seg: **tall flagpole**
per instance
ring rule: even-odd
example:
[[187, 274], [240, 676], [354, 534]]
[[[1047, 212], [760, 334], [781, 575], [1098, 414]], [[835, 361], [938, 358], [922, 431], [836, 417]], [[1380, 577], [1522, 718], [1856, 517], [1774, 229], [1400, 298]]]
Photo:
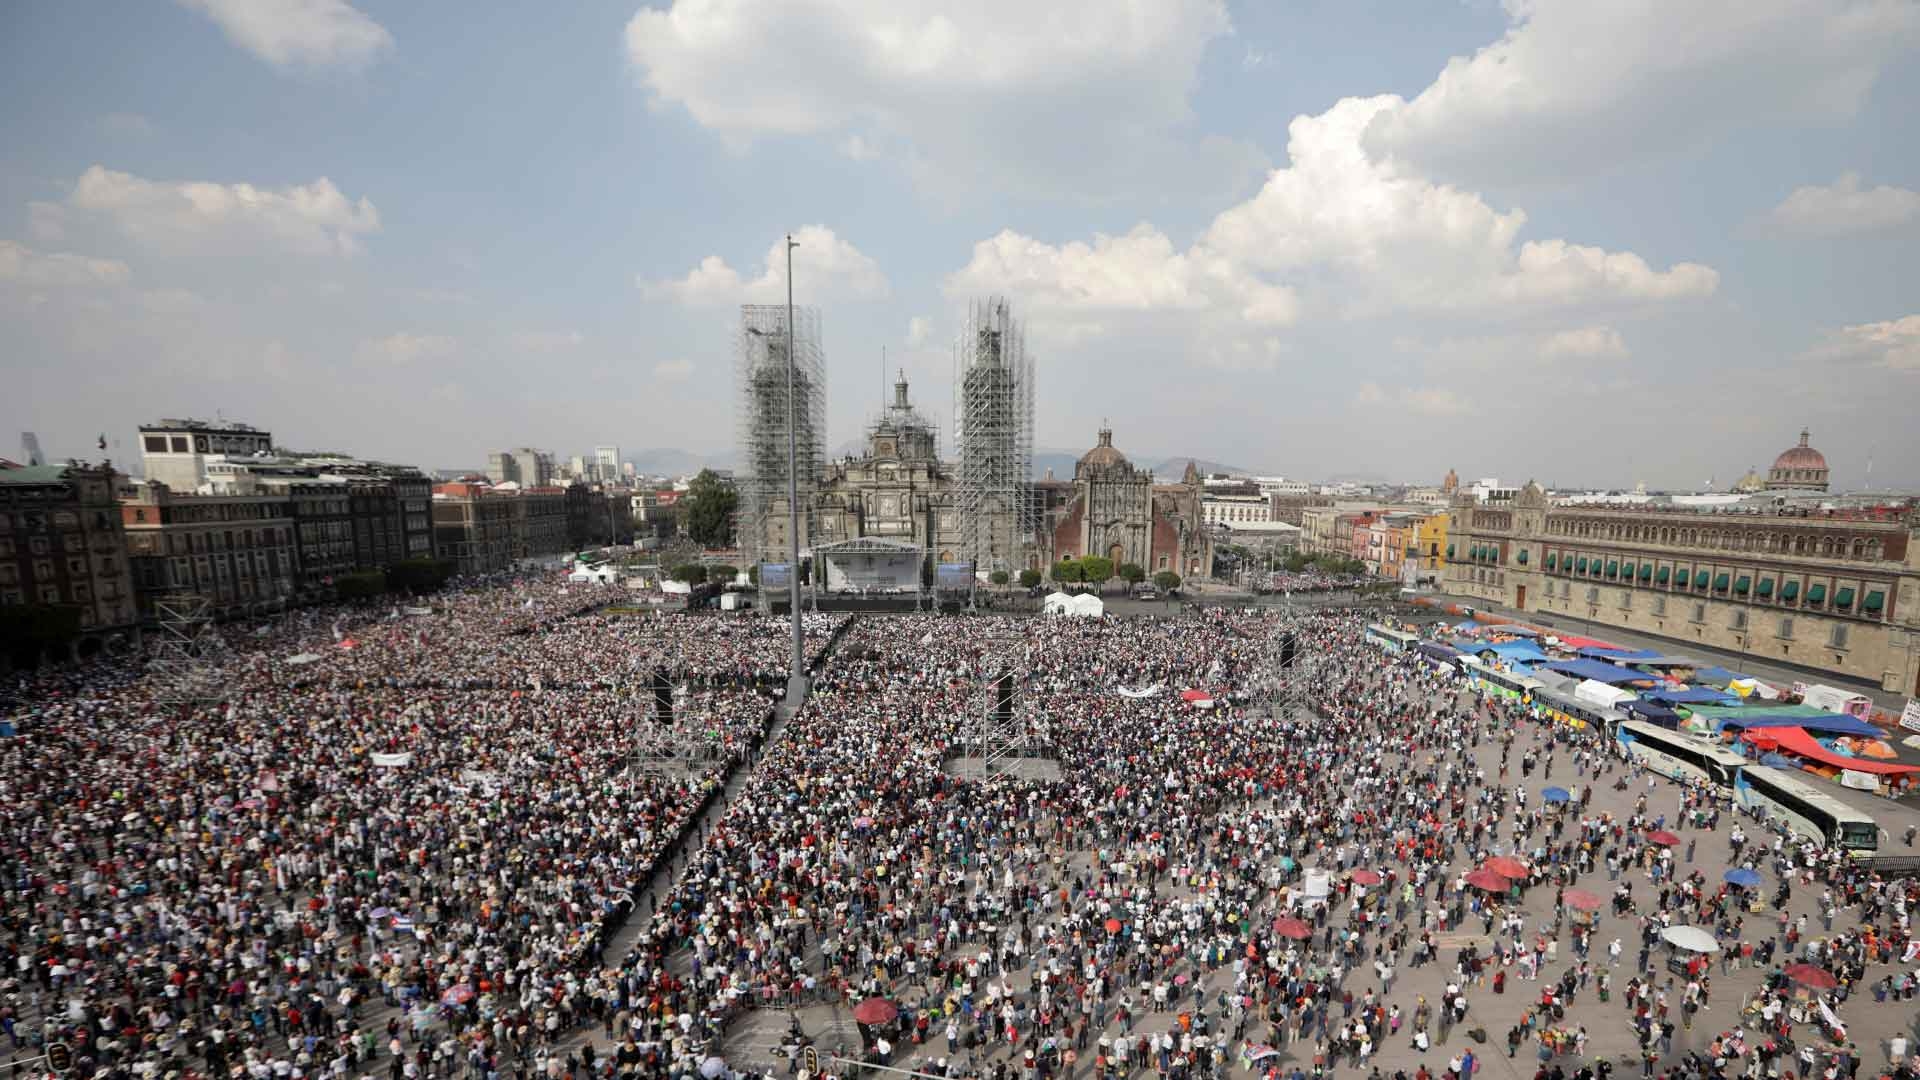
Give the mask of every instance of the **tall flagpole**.
[[792, 264], [792, 250], [799, 245], [789, 233], [786, 239], [787, 289], [787, 404], [789, 505], [790, 519], [790, 616], [792, 637], [789, 686], [787, 700], [790, 707], [796, 707], [805, 693], [807, 679], [805, 665], [801, 602], [799, 533], [801, 517], [798, 504], [795, 381], [796, 364]]

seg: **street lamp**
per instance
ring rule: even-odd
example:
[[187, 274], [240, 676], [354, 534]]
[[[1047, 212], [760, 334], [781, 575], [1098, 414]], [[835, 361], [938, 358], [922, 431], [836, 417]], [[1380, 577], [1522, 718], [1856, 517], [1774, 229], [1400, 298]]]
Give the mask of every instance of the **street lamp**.
[[790, 675], [786, 700], [790, 709], [796, 708], [805, 695], [808, 682], [804, 664], [804, 637], [802, 624], [799, 545], [800, 514], [798, 505], [796, 412], [795, 403], [795, 336], [792, 267], [792, 250], [799, 245], [789, 233], [786, 238], [787, 316], [787, 398], [788, 460], [790, 568], [789, 573], [791, 641]]

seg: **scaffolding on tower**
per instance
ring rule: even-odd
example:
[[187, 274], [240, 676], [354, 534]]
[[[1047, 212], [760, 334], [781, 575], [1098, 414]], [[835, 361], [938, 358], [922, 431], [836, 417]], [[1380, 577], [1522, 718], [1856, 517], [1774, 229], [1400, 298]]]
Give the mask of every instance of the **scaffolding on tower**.
[[[787, 307], [783, 305], [742, 305], [736, 342], [737, 430], [740, 443], [739, 507], [737, 541], [750, 564], [788, 563], [788, 346]], [[803, 554], [811, 548], [818, 526], [815, 503], [821, 468], [825, 461], [826, 375], [819, 312], [813, 308], [796, 308], [791, 343], [795, 361], [792, 378], [795, 477], [800, 514], [799, 546]]]
[[227, 695], [224, 678], [214, 656], [225, 644], [212, 626], [212, 605], [206, 595], [187, 593], [168, 593], [155, 598], [155, 649], [148, 671], [155, 690], [154, 701], [164, 705], [216, 705]]
[[1025, 568], [1038, 523], [1033, 501], [1032, 466], [1035, 399], [1033, 361], [1025, 349], [1024, 327], [1003, 297], [974, 301], [956, 350], [953, 419], [960, 463], [953, 496], [963, 558], [977, 575], [1004, 571], [1011, 577]]

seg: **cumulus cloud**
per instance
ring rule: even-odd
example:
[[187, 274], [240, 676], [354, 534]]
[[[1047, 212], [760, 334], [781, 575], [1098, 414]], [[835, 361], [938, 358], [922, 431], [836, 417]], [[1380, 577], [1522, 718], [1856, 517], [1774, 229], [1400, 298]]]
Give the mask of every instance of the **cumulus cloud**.
[[[795, 231], [793, 257], [797, 303], [814, 304], [830, 299], [875, 299], [887, 297], [890, 288], [876, 261], [823, 225], [810, 225]], [[748, 280], [718, 255], [707, 256], [682, 278], [665, 281], [638, 281], [645, 295], [695, 307], [753, 303], [782, 303], [786, 296], [786, 250], [784, 238], [773, 243], [765, 254], [761, 274]]]
[[975, 245], [969, 262], [946, 281], [949, 293], [1009, 292], [1031, 308], [1038, 322], [1046, 316], [1080, 317], [1090, 312], [1148, 311], [1202, 314], [1218, 329], [1222, 316], [1248, 326], [1285, 326], [1311, 317], [1344, 318], [1406, 313], [1503, 319], [1536, 312], [1677, 300], [1711, 295], [1719, 284], [1716, 270], [1689, 262], [1658, 270], [1637, 255], [1554, 239], [1520, 241], [1524, 211], [1497, 211], [1479, 196], [1368, 157], [1359, 140], [1373, 117], [1400, 106], [1400, 98], [1344, 99], [1322, 115], [1297, 117], [1289, 127], [1289, 166], [1274, 171], [1257, 195], [1219, 214], [1197, 242], [1181, 251], [1157, 228], [1143, 223], [1124, 235], [1052, 244], [1007, 230]]
[[156, 181], [94, 165], [81, 175], [64, 204], [64, 210], [100, 216], [141, 245], [170, 254], [224, 253], [269, 248], [306, 255], [351, 255], [360, 250], [360, 238], [380, 231], [380, 216], [369, 199], [352, 200], [324, 176], [308, 184], [272, 189], [241, 183]]
[[1617, 330], [1604, 326], [1592, 326], [1562, 331], [1549, 335], [1540, 346], [1541, 353], [1549, 357], [1562, 356], [1584, 358], [1621, 358], [1627, 356], [1629, 351], [1624, 340]]
[[1189, 98], [1206, 45], [1233, 32], [1224, 0], [1165, 0], [1114, 7], [1108, 0], [981, 0], [959, 5], [933, 0], [677, 0], [667, 7], [638, 10], [625, 29], [625, 48], [641, 83], [657, 105], [683, 107], [698, 123], [737, 144], [770, 134], [827, 136], [853, 158], [894, 157], [927, 183], [959, 191], [982, 183], [1080, 195], [1111, 192], [1160, 177], [1169, 166], [1197, 172], [1246, 158], [1242, 145], [1211, 145], [1208, 160], [1198, 160], [1173, 133], [1191, 122]]
[[399, 332], [385, 337], [363, 341], [359, 346], [358, 355], [363, 362], [382, 366], [407, 367], [422, 363], [442, 360], [452, 356], [457, 347], [456, 339], [448, 335]]
[[1810, 353], [1815, 358], [1846, 362], [1858, 362], [1892, 370], [1920, 372], [1920, 315], [1909, 315], [1898, 319], [1847, 326], [1831, 334], [1826, 341]]
[[380, 24], [343, 0], [178, 0], [183, 6], [203, 13], [216, 23], [233, 43], [274, 66], [361, 68], [395, 45], [391, 34]]
[[1784, 231], [1818, 235], [1835, 235], [1895, 228], [1920, 220], [1920, 192], [1886, 185], [1863, 190], [1858, 173], [1846, 171], [1830, 186], [1809, 185], [1797, 188], [1768, 213], [1770, 222]]
[[1683, 7], [1651, 3], [1594, 3], [1589, 0], [1505, 0], [1511, 23], [1501, 40], [1448, 63], [1432, 84], [1405, 106], [1375, 116], [1364, 141], [1370, 153], [1411, 161], [1435, 175], [1478, 181], [1558, 181], [1590, 175], [1643, 155], [1688, 148], [1740, 124], [1846, 118], [1857, 110], [1883, 69], [1920, 42], [1920, 6], [1901, 0], [1699, 0]]
[[931, 322], [927, 317], [915, 315], [909, 319], [906, 335], [906, 343], [912, 347], [921, 347], [931, 340], [932, 328]]
[[85, 256], [69, 253], [41, 253], [16, 242], [0, 240], [0, 281], [32, 288], [114, 285], [126, 281], [130, 275], [127, 264], [118, 260]]

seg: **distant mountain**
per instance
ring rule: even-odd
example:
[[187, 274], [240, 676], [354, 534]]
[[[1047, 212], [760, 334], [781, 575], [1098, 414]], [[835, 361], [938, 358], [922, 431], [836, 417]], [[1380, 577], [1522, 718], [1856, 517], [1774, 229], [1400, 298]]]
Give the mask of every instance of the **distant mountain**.
[[653, 448], [628, 452], [624, 459], [633, 464], [637, 472], [650, 475], [679, 476], [697, 472], [703, 468], [729, 469], [734, 467], [734, 454], [730, 450], [707, 454], [691, 452], [676, 448]]

